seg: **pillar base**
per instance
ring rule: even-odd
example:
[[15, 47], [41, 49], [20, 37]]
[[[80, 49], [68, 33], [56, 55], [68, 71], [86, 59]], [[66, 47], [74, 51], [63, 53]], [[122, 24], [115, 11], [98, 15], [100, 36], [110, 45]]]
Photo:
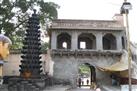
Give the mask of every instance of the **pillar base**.
[[25, 79], [21, 77], [13, 77], [8, 80], [8, 86], [10, 91], [14, 91], [11, 89], [15, 89], [15, 87], [17, 91], [30, 91], [30, 89], [33, 91], [34, 90], [35, 91], [35, 89], [38, 89], [38, 91], [44, 89], [46, 87], [46, 83], [47, 81], [45, 80], [49, 79], [45, 76], [40, 76], [37, 78], [33, 78]]

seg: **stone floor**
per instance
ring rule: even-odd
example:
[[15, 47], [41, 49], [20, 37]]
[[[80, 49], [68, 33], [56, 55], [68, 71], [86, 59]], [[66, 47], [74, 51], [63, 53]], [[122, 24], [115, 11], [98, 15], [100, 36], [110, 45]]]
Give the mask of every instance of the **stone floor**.
[[[73, 89], [70, 88], [70, 86], [58, 85], [53, 86], [47, 87], [43, 90], [41, 91], [93, 91], [95, 90], [88, 88], [90, 87], [84, 87]], [[102, 88], [101, 91], [120, 91], [120, 87], [104, 86], [100, 87]], [[0, 91], [8, 91], [7, 86], [8, 85], [0, 85]]]
[[[58, 85], [54, 85], [56, 86], [47, 87], [43, 90], [41, 91], [66, 91], [71, 87], [69, 86]], [[0, 91], [8, 91], [8, 88], [7, 90], [8, 86], [6, 85], [0, 85]]]
[[[54, 86], [48, 87], [42, 91], [95, 91], [92, 89], [89, 88], [91, 87], [82, 86], [84, 87], [72, 89], [71, 90], [70, 86], [56, 85]], [[104, 86], [102, 86], [101, 89], [101, 91], [120, 91], [120, 87]]]
[[42, 91], [69, 91], [67, 90], [71, 87], [69, 86], [57, 85], [49, 87], [48, 87]]
[[95, 91], [92, 89], [89, 88], [91, 87], [84, 87], [86, 86], [83, 87], [74, 89], [70, 89], [67, 91]]
[[70, 91], [95, 91], [91, 89], [86, 89], [78, 88], [77, 89], [67, 90]]
[[119, 86], [113, 86], [109, 85], [111, 86], [102, 85], [101, 87], [103, 91], [121, 91], [121, 87]]
[[0, 91], [8, 91], [7, 86], [8, 85], [0, 85]]
[[56, 85], [57, 86], [48, 87], [44, 90], [42, 91], [95, 91], [93, 90], [88, 87], [84, 87], [73, 89], [70, 88], [70, 86]]

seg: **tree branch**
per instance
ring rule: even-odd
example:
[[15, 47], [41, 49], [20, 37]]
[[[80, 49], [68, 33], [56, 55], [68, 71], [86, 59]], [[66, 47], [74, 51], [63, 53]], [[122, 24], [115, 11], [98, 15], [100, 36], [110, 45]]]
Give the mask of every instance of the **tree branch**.
[[21, 22], [15, 27], [13, 28], [15, 29], [19, 27], [21, 25], [27, 21], [27, 19], [26, 19]]

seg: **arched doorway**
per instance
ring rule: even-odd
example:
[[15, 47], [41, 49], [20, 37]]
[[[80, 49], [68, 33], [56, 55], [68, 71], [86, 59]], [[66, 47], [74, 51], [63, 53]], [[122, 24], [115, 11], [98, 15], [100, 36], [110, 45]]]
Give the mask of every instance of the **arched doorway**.
[[79, 72], [78, 77], [78, 81], [77, 86], [80, 87], [89, 87], [90, 88], [92, 84], [96, 84], [96, 74], [95, 67], [94, 66], [89, 64], [90, 63], [82, 63], [84, 64], [80, 64], [78, 68], [78, 74]]

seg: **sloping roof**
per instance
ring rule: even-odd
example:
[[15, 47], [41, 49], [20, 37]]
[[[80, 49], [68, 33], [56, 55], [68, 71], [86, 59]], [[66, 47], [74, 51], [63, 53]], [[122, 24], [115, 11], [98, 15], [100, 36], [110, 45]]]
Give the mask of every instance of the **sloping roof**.
[[124, 71], [128, 69], [128, 64], [127, 64], [123, 62], [116, 62], [116, 63], [110, 66], [106, 67], [100, 67], [98, 68], [104, 71]]
[[53, 21], [49, 29], [91, 29], [106, 30], [124, 30], [125, 29], [123, 25], [121, 25], [118, 21], [114, 20], [78, 20], [64, 19], [56, 19], [58, 20], [53, 20]]

